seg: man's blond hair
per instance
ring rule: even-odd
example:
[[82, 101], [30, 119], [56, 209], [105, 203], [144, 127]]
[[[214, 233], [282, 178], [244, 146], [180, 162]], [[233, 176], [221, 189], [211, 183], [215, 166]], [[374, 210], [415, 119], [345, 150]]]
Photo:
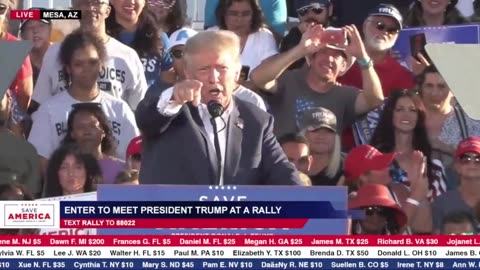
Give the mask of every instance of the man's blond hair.
[[240, 40], [238, 36], [234, 33], [230, 31], [224, 30], [220, 30], [216, 31], [203, 31], [188, 39], [184, 49], [184, 57], [188, 67], [189, 56], [207, 51], [226, 53], [229, 55], [232, 55], [237, 64], [240, 65], [240, 57], [241, 53], [240, 44]]

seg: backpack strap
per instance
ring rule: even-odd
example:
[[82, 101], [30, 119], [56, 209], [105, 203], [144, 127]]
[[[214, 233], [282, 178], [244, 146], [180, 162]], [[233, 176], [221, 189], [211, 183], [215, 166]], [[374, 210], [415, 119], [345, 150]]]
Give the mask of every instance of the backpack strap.
[[467, 126], [466, 121], [466, 116], [463, 110], [457, 106], [455, 106], [454, 109], [455, 114], [460, 128], [462, 139], [466, 139], [469, 135]]

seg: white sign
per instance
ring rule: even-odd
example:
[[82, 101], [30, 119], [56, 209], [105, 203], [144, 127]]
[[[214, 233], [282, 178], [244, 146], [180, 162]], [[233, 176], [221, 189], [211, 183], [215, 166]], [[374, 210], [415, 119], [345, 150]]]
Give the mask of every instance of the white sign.
[[[50, 228], [41, 229], [40, 234], [43, 235], [96, 235], [96, 229], [69, 228], [59, 229], [60, 226], [56, 226], [58, 227], [54, 229]], [[91, 193], [86, 193], [64, 196], [55, 197], [47, 198], [43, 198], [36, 201], [50, 201], [54, 202], [67, 201], [97, 201], [97, 192], [89, 192]]]
[[480, 120], [480, 106], [478, 106], [480, 98], [480, 72], [478, 68], [478, 63], [480, 63], [480, 45], [474, 44], [427, 44], [425, 47], [429, 56], [452, 91], [458, 101], [468, 116], [476, 120]]
[[24, 201], [0, 201], [0, 207], [2, 214], [0, 217], [0, 227], [3, 228], [17, 229], [24, 228], [58, 228], [60, 223], [59, 216], [60, 207], [59, 202], [46, 202]]

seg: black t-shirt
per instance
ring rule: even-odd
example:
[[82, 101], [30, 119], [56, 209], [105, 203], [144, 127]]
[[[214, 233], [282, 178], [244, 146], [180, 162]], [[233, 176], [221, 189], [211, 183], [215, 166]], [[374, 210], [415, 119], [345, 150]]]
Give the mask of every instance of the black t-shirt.
[[32, 72], [33, 84], [35, 85], [39, 74], [40, 72], [40, 67], [38, 67], [32, 64]]
[[[298, 27], [293, 27], [288, 33], [282, 40], [280, 46], [280, 53], [286, 52], [287, 51], [291, 49], [300, 43], [302, 37], [302, 33], [300, 31]], [[288, 69], [297, 69], [302, 67], [305, 63], [305, 59], [304, 58], [297, 60], [294, 64], [290, 65]]]
[[313, 186], [336, 186], [340, 179], [343, 175], [344, 174], [343, 165], [343, 161], [342, 159], [341, 164], [342, 164], [336, 174], [332, 177], [327, 176], [324, 171], [322, 171], [316, 175], [312, 176], [310, 176], [311, 181]]

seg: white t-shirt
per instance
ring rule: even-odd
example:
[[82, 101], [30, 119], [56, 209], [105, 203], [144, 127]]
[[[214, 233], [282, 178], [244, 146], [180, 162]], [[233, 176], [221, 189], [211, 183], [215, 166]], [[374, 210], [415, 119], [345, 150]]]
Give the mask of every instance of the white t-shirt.
[[[143, 66], [136, 52], [131, 48], [123, 44], [114, 38], [110, 38], [106, 45], [107, 58], [104, 67], [102, 67], [98, 80], [100, 89], [126, 101], [131, 108], [135, 110], [138, 104], [144, 97], [147, 89], [147, 85]], [[33, 93], [33, 99], [42, 104], [47, 98], [56, 94], [66, 89], [66, 83], [63, 69], [59, 57], [61, 43], [55, 43], [50, 46], [45, 55], [37, 81]]]
[[255, 105], [264, 111], [267, 111], [266, 105], [262, 97], [253, 91], [243, 86], [239, 86], [234, 92], [233, 94], [240, 99], [244, 101], [249, 102]]
[[[278, 53], [278, 46], [273, 35], [271, 31], [266, 28], [260, 28], [260, 30], [254, 33], [251, 33], [248, 37], [241, 55], [241, 61], [242, 65], [250, 67], [250, 72], [258, 66], [264, 60]], [[219, 26], [215, 26], [206, 30], [213, 31], [219, 30]]]
[[[66, 90], [56, 95], [47, 99], [32, 116], [33, 124], [28, 141], [37, 149], [39, 155], [48, 159], [60, 144], [61, 140], [65, 137], [67, 130], [67, 122], [69, 113], [72, 109], [72, 105], [81, 102], [73, 98]], [[112, 125], [112, 132], [117, 144], [117, 157], [124, 160], [127, 147], [130, 141], [140, 133], [136, 125], [134, 114], [125, 101], [100, 91], [100, 95], [91, 102], [100, 103], [105, 113]]]

